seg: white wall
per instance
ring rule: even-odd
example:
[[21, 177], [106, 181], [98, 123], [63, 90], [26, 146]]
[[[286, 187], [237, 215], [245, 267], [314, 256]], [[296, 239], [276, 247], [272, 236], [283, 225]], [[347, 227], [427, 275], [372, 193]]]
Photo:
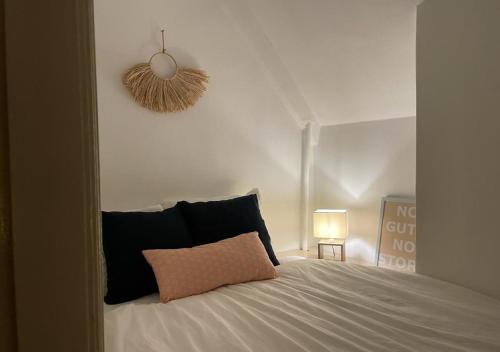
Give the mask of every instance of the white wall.
[[417, 175], [418, 228], [417, 272], [460, 284], [496, 297], [500, 299], [500, 254], [499, 208], [500, 190], [500, 39], [500, 2], [496, 0], [426, 0], [419, 8], [417, 36], [418, 148]]
[[[134, 0], [97, 0], [95, 6], [97, 70], [98, 84], [102, 205], [106, 209], [125, 209], [136, 208], [159, 202], [162, 198], [181, 199], [187, 197], [243, 193], [254, 187], [259, 187], [263, 196], [262, 209], [276, 250], [298, 248], [299, 236], [301, 130], [281, 100], [254, 52], [226, 12], [216, 1], [194, 0], [153, 0], [142, 2]], [[150, 55], [160, 49], [160, 28], [167, 29], [167, 48], [176, 58], [180, 65], [205, 69], [210, 75], [208, 90], [195, 107], [184, 112], [166, 115], [151, 112], [140, 107], [131, 99], [121, 83], [121, 75], [131, 65], [146, 61]]]
[[[416, 0], [243, 0], [248, 3], [263, 31], [272, 43], [273, 49], [279, 54], [282, 63], [289, 73], [312, 112], [321, 124], [328, 125], [395, 118], [416, 115], [415, 52], [416, 28]], [[228, 2], [240, 2], [241, 0], [224, 0]]]
[[375, 259], [375, 252], [378, 230], [381, 198], [388, 195], [401, 196], [415, 196], [416, 144], [415, 117], [409, 117], [379, 121], [322, 127], [319, 142], [315, 152], [314, 171], [314, 208], [344, 208], [349, 210], [349, 235], [346, 247], [346, 254], [349, 259], [372, 263]]

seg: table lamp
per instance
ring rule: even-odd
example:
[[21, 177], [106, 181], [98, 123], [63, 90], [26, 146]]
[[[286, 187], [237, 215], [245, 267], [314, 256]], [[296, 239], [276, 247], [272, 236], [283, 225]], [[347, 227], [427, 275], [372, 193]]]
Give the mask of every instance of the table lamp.
[[319, 209], [313, 212], [313, 223], [314, 237], [322, 239], [321, 242], [326, 243], [334, 243], [340, 241], [344, 241], [347, 236], [347, 210], [323, 209]]

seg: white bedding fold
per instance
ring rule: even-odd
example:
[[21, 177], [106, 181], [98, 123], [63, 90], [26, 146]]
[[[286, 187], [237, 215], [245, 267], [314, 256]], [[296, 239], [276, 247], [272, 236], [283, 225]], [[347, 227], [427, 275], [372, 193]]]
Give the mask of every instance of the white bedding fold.
[[208, 293], [177, 300], [166, 304], [158, 303], [158, 295], [149, 296], [136, 301], [116, 306], [106, 306], [105, 319], [106, 352], [235, 351], [419, 351], [500, 351], [500, 302], [463, 288], [416, 274], [409, 274], [375, 268], [323, 260], [301, 260], [280, 265], [278, 279], [227, 286]]

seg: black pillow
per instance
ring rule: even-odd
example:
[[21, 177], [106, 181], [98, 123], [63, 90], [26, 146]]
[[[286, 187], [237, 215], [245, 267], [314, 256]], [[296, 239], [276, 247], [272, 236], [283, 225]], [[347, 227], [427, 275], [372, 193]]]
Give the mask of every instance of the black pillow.
[[219, 201], [214, 201], [190, 203], [183, 201], [179, 202], [176, 206], [181, 210], [193, 240], [193, 246], [216, 242], [220, 240], [236, 236], [247, 232], [257, 231], [270, 259], [274, 265], [280, 265], [276, 257], [273, 250], [270, 237], [259, 209], [257, 196], [253, 194], [232, 199]]
[[152, 269], [143, 256], [142, 250], [149, 249], [164, 249], [192, 247], [192, 240], [180, 211], [176, 207], [162, 211], [156, 212], [102, 212], [102, 221], [103, 248], [106, 261], [107, 275], [107, 293], [104, 300], [107, 304], [114, 304], [126, 302], [158, 291], [156, 280]]

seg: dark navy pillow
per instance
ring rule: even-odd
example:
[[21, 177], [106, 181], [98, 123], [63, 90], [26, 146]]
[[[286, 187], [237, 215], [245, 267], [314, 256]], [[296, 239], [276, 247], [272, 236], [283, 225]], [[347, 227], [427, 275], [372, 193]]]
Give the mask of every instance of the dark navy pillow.
[[102, 212], [102, 225], [103, 247], [107, 272], [107, 293], [104, 300], [107, 304], [114, 304], [126, 302], [158, 291], [156, 280], [152, 269], [142, 254], [142, 250], [149, 249], [167, 249], [192, 247], [192, 240], [180, 211], [176, 207], [162, 211], [156, 212]]
[[184, 201], [180, 202], [176, 205], [181, 211], [186, 222], [193, 241], [193, 246], [216, 242], [220, 240], [236, 236], [247, 232], [257, 231], [270, 259], [274, 265], [280, 265], [271, 246], [271, 239], [259, 209], [257, 196], [253, 194], [227, 200], [190, 203]]

